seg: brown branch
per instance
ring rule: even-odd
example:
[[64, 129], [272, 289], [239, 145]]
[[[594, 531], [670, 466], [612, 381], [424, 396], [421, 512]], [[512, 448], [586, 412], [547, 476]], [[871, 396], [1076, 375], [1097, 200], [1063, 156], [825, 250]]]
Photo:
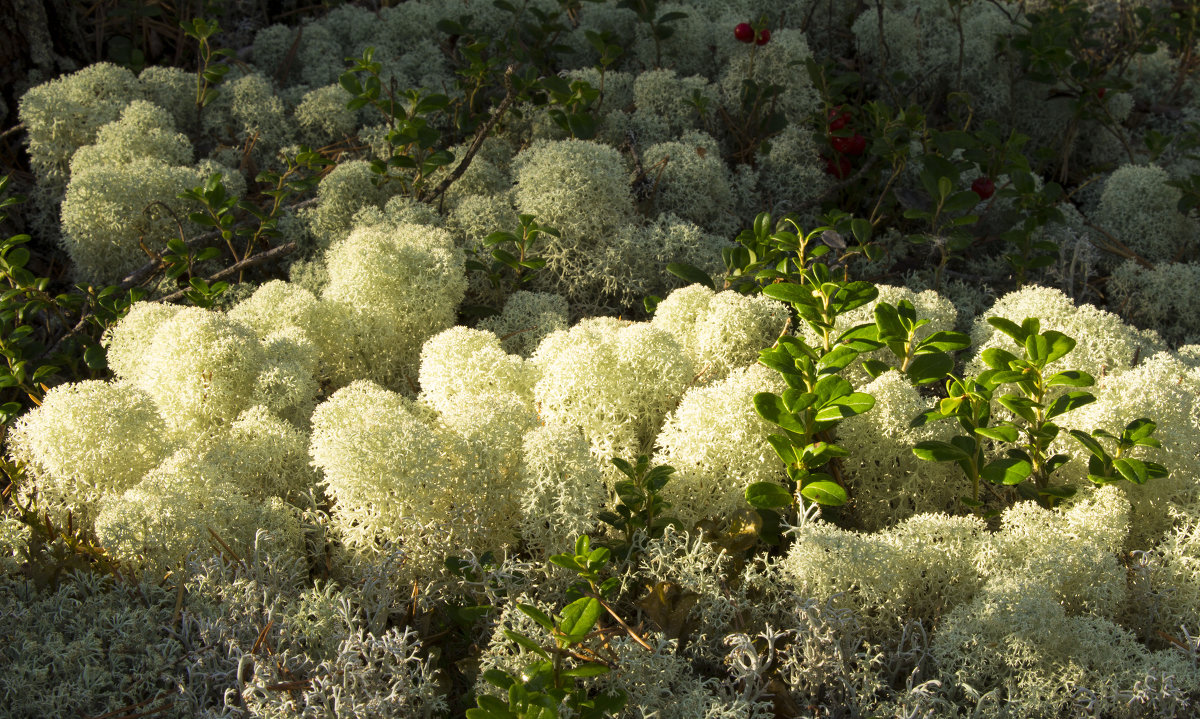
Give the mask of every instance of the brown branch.
[[[214, 274], [205, 280], [210, 283], [228, 279], [250, 267], [274, 260], [292, 253], [298, 248], [296, 242], [291, 242], [244, 259]], [[165, 303], [176, 301], [183, 298], [188, 290], [184, 289], [161, 298], [157, 301]]]
[[[127, 290], [145, 284], [159, 273], [165, 266], [160, 257], [156, 260], [152, 260], [125, 277], [117, 287], [121, 290]], [[185, 245], [190, 249], [196, 249], [204, 247], [217, 245], [221, 239], [221, 231], [213, 231], [196, 237], [186, 241]], [[309, 199], [290, 205], [287, 209], [294, 211], [310, 206], [317, 202], [317, 198], [309, 198]]]
[[604, 599], [597, 596], [596, 598], [605, 610], [615, 619], [634, 641], [649, 651], [653, 652], [654, 650], [637, 632], [626, 623]]
[[228, 555], [232, 557], [235, 562], [240, 562], [243, 560], [233, 550], [210, 526], [206, 526], [206, 528], [212, 537]]
[[25, 123], [19, 123], [0, 133], [0, 140], [6, 139], [9, 135], [15, 134], [26, 129]]
[[504, 82], [506, 93], [503, 100], [484, 126], [477, 131], [471, 145], [460, 163], [453, 169], [448, 177], [439, 184], [430, 197], [431, 202], [435, 199], [441, 198], [450, 186], [454, 182], [464, 173], [484, 141], [515, 99], [516, 95], [512, 82], [512, 77], [515, 72], [515, 66], [510, 65], [506, 70], [504, 77]]
[[1155, 269], [1154, 265], [1121, 242], [1107, 231], [1091, 222], [1085, 220], [1083, 225], [1104, 235], [1108, 243], [1104, 244], [1092, 241], [1091, 244], [1101, 250], [1127, 259], [1132, 259], [1145, 268], [1151, 270]]

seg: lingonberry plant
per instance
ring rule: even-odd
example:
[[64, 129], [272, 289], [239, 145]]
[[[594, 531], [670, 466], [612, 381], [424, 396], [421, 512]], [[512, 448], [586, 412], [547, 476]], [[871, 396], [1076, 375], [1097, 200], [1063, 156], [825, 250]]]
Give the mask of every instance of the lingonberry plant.
[[[928, 441], [917, 444], [913, 452], [924, 460], [957, 462], [973, 483], [973, 497], [962, 501], [971, 507], [980, 507], [978, 488], [981, 479], [997, 485], [1014, 486], [1019, 495], [1050, 509], [1076, 493], [1077, 487], [1053, 483], [1053, 474], [1072, 458], [1051, 448], [1063, 428], [1052, 420], [1096, 400], [1093, 394], [1080, 390], [1056, 393], [1054, 387], [1089, 387], [1096, 382], [1090, 374], [1076, 370], [1048, 371], [1047, 367], [1073, 351], [1077, 341], [1055, 330], [1039, 332], [1040, 321], [1029, 317], [1020, 326], [1004, 318], [990, 317], [988, 323], [1013, 339], [1024, 350], [1021, 358], [997, 346], [983, 351], [982, 358], [989, 368], [973, 380], [949, 379], [946, 398], [937, 407], [913, 419], [914, 426], [955, 417], [967, 434], [954, 437], [950, 442]], [[1075, 430], [1070, 433], [1093, 454], [1088, 473], [1098, 485], [1124, 478], [1141, 485], [1151, 478], [1167, 475], [1162, 466], [1124, 458], [1124, 454], [1134, 446], [1155, 446], [1153, 421], [1143, 418], [1130, 423], [1120, 439], [1102, 431], [1091, 436]], [[991, 440], [1007, 446], [1006, 457], [984, 462], [984, 440]], [[989, 425], [993, 399], [1015, 416]], [[1117, 456], [1110, 457], [1095, 437], [1117, 439]], [[997, 388], [1014, 383], [1019, 391], [995, 396]]]
[[759, 362], [779, 372], [789, 387], [781, 396], [769, 391], [755, 394], [754, 408], [762, 418], [783, 431], [768, 438], [773, 449], [786, 466], [792, 489], [768, 482], [753, 483], [746, 490], [747, 501], [759, 510], [801, 505], [805, 500], [825, 505], [842, 505], [849, 499], [835, 459], [847, 455], [846, 450], [835, 444], [835, 428], [841, 420], [869, 411], [875, 402], [870, 395], [855, 391], [850, 383], [836, 374], [865, 351], [877, 349], [882, 344], [870, 338], [874, 325], [864, 325], [842, 332], [836, 332], [836, 317], [875, 299], [879, 292], [871, 283], [836, 281], [827, 265], [813, 260], [829, 252], [829, 247], [815, 242], [817, 236], [834, 228], [823, 226], [805, 234], [793, 220], [784, 219], [796, 232], [777, 231], [769, 239], [791, 255], [782, 261], [780, 278], [762, 289], [764, 295], [789, 303], [801, 321], [820, 338], [815, 347], [798, 336], [782, 335], [773, 346], [760, 352]]
[[[108, 1], [62, 24], [66, 34], [22, 33], [18, 74], [49, 80], [0, 102], [0, 153], [33, 203], [13, 204], [0, 252], [0, 418], [8, 420], [0, 481], [0, 615], [7, 617], [0, 689], [15, 716], [254, 715], [479, 717], [619, 716], [1178, 716], [1200, 696], [1196, 506], [1197, 276], [1194, 86], [1200, 13], [1196, 2], [894, 0], [874, 3], [806, 2], [731, 15], [710, 2], [533, 0], [304, 3], [275, 18], [244, 3], [207, 3], [220, 18], [194, 21], [188, 3]], [[960, 365], [968, 335], [979, 340], [984, 371]], [[504, 299], [503, 312], [475, 324], [476, 310]]]
[[481, 676], [483, 680], [504, 692], [504, 700], [484, 693], [477, 696], [477, 708], [466, 710], [467, 719], [521, 719], [536, 717], [554, 719], [564, 707], [573, 716], [596, 719], [609, 716], [623, 708], [628, 698], [622, 693], [600, 693], [594, 696], [578, 681], [606, 674], [614, 668], [613, 658], [606, 656], [604, 635], [596, 629], [601, 616], [612, 609], [605, 600], [617, 589], [619, 582], [615, 578], [599, 581], [601, 572], [610, 559], [610, 551], [603, 547], [592, 549], [588, 535], [581, 535], [573, 552], [554, 555], [549, 559], [552, 563], [578, 573], [582, 581], [571, 591], [582, 595], [567, 604], [559, 615], [552, 617], [531, 604], [519, 603], [516, 608], [548, 633], [551, 643], [546, 643], [512, 630], [504, 630], [505, 636], [535, 658], [517, 675], [497, 669], [485, 670]]

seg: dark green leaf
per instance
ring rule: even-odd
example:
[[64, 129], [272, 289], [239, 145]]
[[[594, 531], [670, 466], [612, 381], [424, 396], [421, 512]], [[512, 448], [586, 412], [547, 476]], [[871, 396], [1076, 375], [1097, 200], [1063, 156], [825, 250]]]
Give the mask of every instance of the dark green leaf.
[[873, 301], [878, 297], [878, 289], [873, 283], [862, 281], [846, 283], [834, 297], [834, 304], [839, 314], [844, 313]]
[[951, 444], [939, 441], [923, 441], [914, 446], [913, 452], [917, 457], [925, 460], [942, 462], [949, 461], [957, 461], [971, 458], [970, 454]]
[[1095, 379], [1089, 374], [1085, 372], [1072, 370], [1068, 370], [1053, 375], [1046, 380], [1046, 386], [1070, 386], [1083, 387], [1095, 385]]
[[915, 417], [910, 423], [909, 427], [920, 427], [946, 418], [946, 415], [936, 410], [928, 410]]
[[817, 301], [813, 296], [811, 287], [790, 283], [774, 283], [763, 288], [762, 293], [770, 298], [801, 306], [809, 306]]
[[882, 342], [894, 338], [905, 342], [908, 338], [908, 334], [901, 322], [896, 308], [887, 302], [879, 302], [876, 306], [874, 312], [876, 326], [878, 327], [878, 337]]
[[794, 464], [798, 461], [791, 443], [786, 436], [775, 434], [767, 435], [767, 440], [781, 460], [788, 465]]
[[782, 398], [785, 408], [792, 413], [798, 413], [811, 406], [818, 398], [817, 394], [805, 392], [801, 389], [796, 388], [792, 388], [787, 390], [783, 393]]
[[803, 435], [807, 430], [804, 424], [786, 410], [781, 397], [769, 392], [756, 393], [753, 400], [756, 411], [763, 419], [784, 429]]
[[980, 201], [980, 197], [973, 190], [965, 190], [950, 195], [943, 206], [943, 212], [956, 213], [967, 211], [975, 207]]
[[845, 504], [848, 499], [845, 489], [834, 482], [826, 480], [818, 480], [806, 484], [801, 488], [800, 493], [804, 497], [821, 505], [838, 506]]
[[514, 683], [514, 679], [505, 672], [497, 669], [490, 669], [482, 672], [482, 678], [490, 684], [503, 690], [507, 690]]
[[693, 284], [701, 284], [715, 291], [717, 289], [714, 281], [706, 272], [692, 265], [685, 263], [669, 263], [666, 268], [670, 273]]
[[1032, 424], [1037, 422], [1036, 405], [1033, 401], [1025, 397], [1010, 394], [1003, 396], [998, 399], [999, 403], [1005, 407], [1011, 412], [1024, 419], [1028, 422]]
[[862, 366], [869, 376], [873, 378], [877, 378], [885, 372], [893, 368], [891, 366], [879, 360], [871, 359], [863, 361]]
[[554, 630], [554, 624], [550, 617], [536, 607], [528, 604], [518, 603], [518, 609], [536, 622], [548, 631]]
[[818, 366], [824, 370], [830, 372], [834, 372], [839, 371], [849, 365], [855, 359], [859, 356], [860, 352], [852, 347], [845, 345], [840, 345], [824, 355], [818, 361]]
[[775, 483], [769, 482], [757, 482], [748, 486], [745, 491], [746, 501], [752, 506], [759, 509], [770, 509], [789, 506], [793, 500], [791, 493], [783, 487]]
[[948, 354], [942, 352], [918, 354], [912, 360], [906, 373], [912, 383], [917, 385], [930, 383], [944, 379], [953, 369], [954, 361]]
[[1139, 460], [1132, 458], [1121, 458], [1113, 461], [1113, 467], [1123, 478], [1135, 484], [1143, 484], [1150, 478], [1146, 464]]
[[1009, 370], [1011, 363], [1018, 359], [1015, 355], [1001, 348], [990, 348], [983, 351], [981, 357], [986, 365], [995, 370], [1002, 371]]
[[1046, 356], [1046, 363], [1053, 362], [1070, 352], [1076, 345], [1076, 341], [1068, 336], [1056, 331], [1050, 330], [1041, 335], [1045, 338], [1048, 345], [1048, 352]]
[[519, 633], [509, 630], [504, 630], [505, 637], [527, 650], [545, 658], [549, 659], [548, 653], [533, 640]]
[[566, 637], [568, 642], [577, 643], [592, 631], [603, 610], [599, 601], [591, 597], [582, 597], [564, 607], [558, 628]]
[[975, 434], [992, 439], [1012, 443], [1018, 442], [1019, 434], [1017, 428], [1008, 424], [1002, 424], [992, 427], [981, 427], [973, 429]]
[[1091, 453], [1094, 457], [1104, 459], [1108, 458], [1108, 454], [1104, 449], [1102, 445], [1091, 436], [1080, 430], [1070, 430], [1069, 434], [1073, 437]]
[[1065, 394], [1055, 399], [1047, 408], [1045, 413], [1047, 421], [1067, 412], [1096, 401], [1096, 399], [1091, 393], [1080, 391]]
[[1032, 473], [1032, 467], [1029, 462], [1018, 458], [1009, 457], [995, 460], [986, 464], [980, 472], [980, 476], [993, 484], [1016, 485], [1026, 480]]
[[[1155, 431], [1157, 427], [1156, 423], [1147, 418], [1139, 418], [1129, 423], [1126, 427], [1122, 434], [1131, 442], [1136, 445], [1143, 445], [1145, 440], [1149, 439]], [[1156, 439], [1156, 444], [1150, 446], [1159, 446]]]
[[575, 668], [566, 670], [562, 672], [562, 676], [578, 678], [588, 678], [602, 675], [607, 673], [611, 670], [607, 666], [597, 663], [587, 663]]
[[986, 321], [1000, 331], [1014, 339], [1020, 345], [1024, 346], [1028, 333], [1022, 327], [1007, 319], [999, 317], [989, 317]]
[[949, 331], [939, 331], [922, 340], [917, 346], [922, 349], [929, 348], [950, 352], [963, 349], [970, 346], [970, 340], [968, 336], [962, 333]]

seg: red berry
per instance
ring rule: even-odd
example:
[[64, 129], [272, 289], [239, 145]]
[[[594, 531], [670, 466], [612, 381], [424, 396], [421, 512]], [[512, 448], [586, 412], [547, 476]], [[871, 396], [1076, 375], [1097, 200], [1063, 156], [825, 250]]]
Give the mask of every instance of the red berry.
[[835, 151], [841, 154], [858, 156], [862, 154], [866, 148], [866, 141], [865, 137], [857, 133], [851, 136], [834, 136], [830, 138], [831, 145]]
[[755, 38], [755, 34], [753, 29], [749, 23], [739, 23], [734, 30], [735, 38], [739, 41], [745, 43], [753, 42]]
[[847, 125], [851, 117], [849, 112], [841, 109], [841, 105], [829, 111], [828, 116], [828, 128], [830, 132], [835, 132], [844, 129]]
[[975, 179], [971, 186], [971, 190], [978, 195], [981, 201], [989, 198], [994, 194], [995, 188], [993, 180], [988, 177], [982, 177]]
[[839, 155], [835, 158], [826, 158], [826, 172], [838, 179], [844, 179], [850, 175], [851, 171], [851, 164], [849, 159], [843, 155]]
[[1106, 87], [1100, 87], [1096, 92], [1096, 97], [1101, 100], [1105, 97], [1106, 91]]
[[755, 41], [757, 45], [762, 46], [766, 44], [770, 41], [771, 35], [770, 31], [765, 28], [760, 30], [757, 37]]

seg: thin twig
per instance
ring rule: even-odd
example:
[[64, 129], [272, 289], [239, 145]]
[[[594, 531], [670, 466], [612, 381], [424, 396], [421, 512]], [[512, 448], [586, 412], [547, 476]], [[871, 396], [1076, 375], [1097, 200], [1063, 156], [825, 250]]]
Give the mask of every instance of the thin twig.
[[654, 650], [637, 632], [626, 623], [604, 599], [596, 597], [599, 602], [608, 612], [626, 631], [636, 642], [649, 651], [653, 652]]
[[[155, 276], [164, 268], [164, 264], [159, 260], [152, 260], [125, 277], [117, 287], [121, 290], [127, 290], [144, 284]], [[186, 241], [185, 245], [190, 249], [196, 249], [217, 244], [221, 239], [221, 231], [214, 231], [196, 237]], [[287, 209], [294, 211], [310, 206], [317, 202], [317, 198], [311, 198], [291, 205]]]
[[508, 333], [498, 338], [501, 342], [519, 334], [531, 331], [538, 329], [537, 325], [530, 327], [518, 330]]
[[91, 719], [134, 719], [160, 713], [170, 708], [171, 704], [165, 704], [155, 709], [149, 710], [142, 712], [135, 712], [140, 708], [158, 701], [167, 698], [168, 694], [164, 692], [155, 697], [143, 701], [135, 704], [128, 705], [106, 713], [88, 718]]
[[15, 134], [26, 129], [25, 123], [20, 123], [0, 132], [0, 140], [6, 139], [9, 135]]
[[1132, 259], [1145, 268], [1151, 270], [1155, 269], [1154, 265], [1131, 249], [1106, 230], [1085, 219], [1083, 225], [1100, 233], [1109, 241], [1106, 245], [1091, 241], [1094, 246], [1103, 251], [1128, 259]]
[[[214, 274], [206, 279], [209, 284], [227, 279], [250, 267], [274, 260], [292, 253], [299, 247], [294, 241], [244, 259]], [[180, 290], [176, 292], [156, 300], [163, 303], [176, 301], [183, 298], [188, 290]]]
[[242, 562], [241, 557], [237, 555], [229, 545], [210, 527], [206, 527], [206, 528], [212, 537], [220, 546], [226, 552], [237, 562]]
[[439, 184], [430, 197], [430, 201], [441, 198], [450, 186], [454, 182], [465, 172], [473, 158], [480, 148], [484, 141], [515, 99], [516, 95], [512, 82], [512, 78], [515, 72], [515, 66], [510, 65], [506, 70], [504, 77], [504, 82], [506, 93], [503, 100], [484, 126], [478, 130], [462, 161], [453, 169], [448, 177]]
[[273, 618], [267, 622], [258, 635], [254, 643], [250, 653], [253, 654], [257, 654], [265, 641], [269, 631], [273, 626], [274, 622]]

